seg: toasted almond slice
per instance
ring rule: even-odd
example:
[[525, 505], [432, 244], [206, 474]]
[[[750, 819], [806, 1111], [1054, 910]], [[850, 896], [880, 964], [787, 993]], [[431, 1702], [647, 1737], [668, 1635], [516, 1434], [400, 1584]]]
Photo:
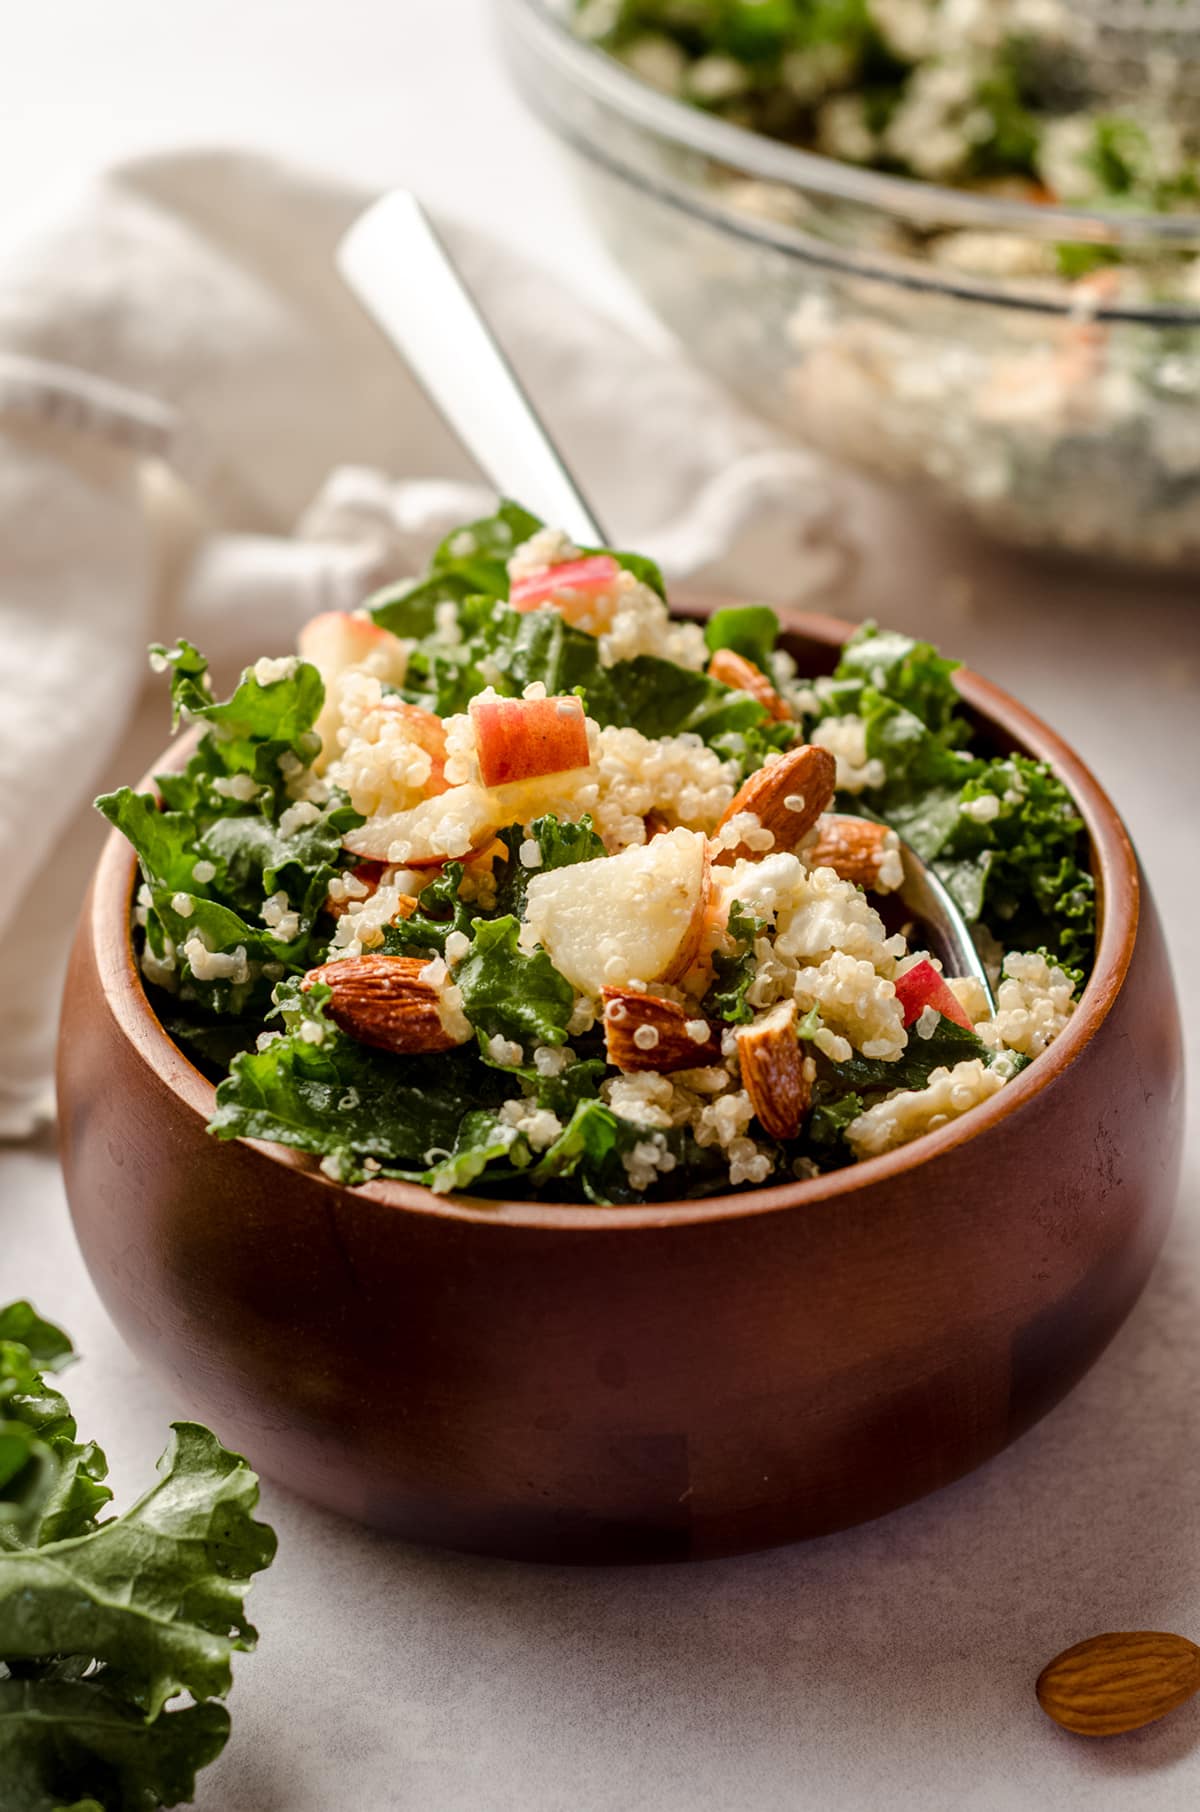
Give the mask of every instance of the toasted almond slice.
[[796, 1034], [797, 1006], [794, 999], [780, 1003], [753, 1023], [736, 1031], [736, 1042], [742, 1081], [761, 1126], [771, 1137], [788, 1140], [797, 1136], [812, 1094]]
[[[815, 824], [835, 796], [836, 764], [828, 750], [814, 745], [800, 745], [757, 771], [743, 784], [719, 821], [713, 856], [720, 862], [760, 858], [766, 853], [794, 850]], [[752, 814], [773, 838], [770, 850], [755, 850], [743, 842], [731, 849], [720, 846], [720, 830], [742, 812]]]
[[601, 991], [604, 1003], [603, 1020], [608, 1061], [623, 1072], [648, 1071], [663, 1072], [700, 1067], [720, 1061], [721, 1053], [719, 1034], [703, 1017], [673, 1002], [634, 990], [608, 986]]
[[791, 710], [760, 667], [731, 649], [718, 649], [709, 661], [708, 672], [711, 677], [732, 688], [749, 693], [766, 709], [774, 720], [788, 723], [794, 719]]
[[321, 982], [332, 990], [326, 1010], [330, 1019], [348, 1036], [366, 1045], [401, 1054], [420, 1054], [444, 1051], [464, 1042], [471, 1036], [466, 1020], [449, 1005], [440, 986], [425, 974], [432, 965], [419, 958], [367, 955], [328, 963], [307, 973], [301, 986], [306, 990]]
[[805, 847], [803, 855], [810, 867], [830, 866], [842, 878], [862, 887], [882, 892], [891, 891], [903, 883], [903, 869], [900, 861], [898, 836], [888, 826], [861, 818], [825, 813], [818, 822], [815, 841]]

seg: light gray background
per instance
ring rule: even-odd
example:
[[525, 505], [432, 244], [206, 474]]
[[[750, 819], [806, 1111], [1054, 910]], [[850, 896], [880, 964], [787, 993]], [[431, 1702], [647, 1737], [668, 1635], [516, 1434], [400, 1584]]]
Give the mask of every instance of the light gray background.
[[[252, 1595], [263, 1644], [238, 1664], [231, 1746], [200, 1787], [200, 1812], [772, 1812], [893, 1807], [929, 1812], [1192, 1808], [1200, 1791], [1200, 1703], [1136, 1737], [1090, 1746], [1047, 1725], [1031, 1698], [1037, 1668], [1063, 1645], [1103, 1628], [1161, 1627], [1200, 1637], [1200, 1154], [1193, 1137], [1179, 1216], [1164, 1259], [1127, 1328], [1072, 1398], [1000, 1460], [935, 1499], [858, 1532], [773, 1554], [683, 1570], [588, 1572], [528, 1568], [423, 1552], [375, 1539], [266, 1487], [265, 1508], [281, 1534], [280, 1560]], [[646, 332], [644, 316], [592, 240], [551, 149], [505, 89], [486, 37], [486, 0], [108, 0], [56, 0], [52, 6], [6, 8], [0, 88], [0, 232], [14, 225], [29, 192], [101, 158], [167, 144], [222, 140], [284, 151], [373, 182], [400, 181], [509, 237]], [[870, 546], [854, 595], [835, 604], [930, 634], [1047, 714], [1093, 765], [1127, 817], [1161, 903], [1192, 1022], [1200, 1013], [1195, 948], [1200, 902], [1200, 617], [1193, 587], [1174, 589], [1039, 571], [855, 491]], [[87, 1357], [70, 1382], [84, 1427], [108, 1447], [119, 1492], [140, 1488], [178, 1404], [140, 1370], [104, 1319], [74, 1248], [51, 1145], [0, 1154], [0, 1298], [26, 1293], [70, 1328]], [[82, 841], [68, 852], [73, 870], [91, 858]]]

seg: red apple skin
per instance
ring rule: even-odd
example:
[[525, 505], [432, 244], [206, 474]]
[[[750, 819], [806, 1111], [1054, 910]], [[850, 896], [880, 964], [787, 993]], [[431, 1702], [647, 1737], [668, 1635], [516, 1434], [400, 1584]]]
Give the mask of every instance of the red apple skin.
[[906, 1027], [917, 1019], [926, 1006], [931, 1006], [942, 1015], [966, 1030], [973, 1030], [970, 1018], [944, 978], [927, 959], [923, 959], [899, 977], [895, 984], [897, 997], [903, 1006], [903, 1022]]
[[590, 766], [590, 757], [583, 703], [576, 697], [537, 699], [474, 699], [469, 706], [475, 730], [481, 782], [488, 789], [514, 782]]
[[616, 560], [608, 555], [594, 555], [552, 566], [545, 571], [513, 582], [510, 589], [510, 603], [516, 609], [523, 612], [554, 605], [561, 594], [568, 591], [578, 594], [600, 594], [608, 591], [618, 578], [621, 570]]

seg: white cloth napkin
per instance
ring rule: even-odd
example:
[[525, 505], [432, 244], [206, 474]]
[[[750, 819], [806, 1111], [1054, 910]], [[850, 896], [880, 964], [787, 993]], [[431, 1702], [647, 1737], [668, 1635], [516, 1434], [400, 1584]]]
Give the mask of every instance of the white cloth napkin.
[[[91, 853], [82, 809], [111, 763], [143, 690], [147, 642], [186, 633], [220, 666], [288, 649], [303, 619], [325, 608], [353, 608], [374, 586], [417, 569], [437, 535], [493, 503], [402, 366], [339, 283], [332, 260], [336, 241], [369, 196], [254, 156], [195, 152], [129, 163], [47, 203], [0, 240], [0, 937], [7, 1034], [0, 1043], [0, 1136], [23, 1137], [47, 1104], [56, 1000], [79, 891], [70, 852]], [[659, 557], [669, 574], [785, 601], [815, 596], [838, 574], [846, 553], [833, 491], [817, 462], [742, 415], [683, 363], [643, 349], [549, 279], [476, 234], [449, 228], [451, 247], [600, 514], [622, 541]]]

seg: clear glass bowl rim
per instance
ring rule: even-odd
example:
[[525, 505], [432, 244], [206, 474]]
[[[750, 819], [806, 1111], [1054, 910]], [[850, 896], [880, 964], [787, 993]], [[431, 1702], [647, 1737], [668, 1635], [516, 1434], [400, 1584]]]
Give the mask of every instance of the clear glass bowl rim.
[[[1159, 214], [1070, 209], [983, 195], [862, 168], [795, 147], [718, 118], [655, 89], [570, 28], [563, 0], [498, 0], [510, 33], [530, 47], [545, 66], [559, 73], [596, 102], [675, 147], [695, 152], [743, 177], [870, 210], [918, 228], [1014, 233], [1031, 239], [1136, 248], [1143, 254], [1200, 251], [1200, 212]], [[852, 264], [862, 275], [973, 300], [1057, 314], [1078, 312], [1079, 298], [1064, 281], [1061, 296], [956, 276], [930, 265], [926, 275], [881, 256], [864, 258], [710, 200], [701, 205], [672, 186], [653, 181], [582, 134], [570, 134], [574, 147], [642, 188], [654, 188], [676, 204], [701, 213], [736, 234], [772, 243], [779, 249], [809, 261]], [[1089, 317], [1161, 327], [1200, 324], [1200, 304], [1122, 304], [1089, 309]]]

